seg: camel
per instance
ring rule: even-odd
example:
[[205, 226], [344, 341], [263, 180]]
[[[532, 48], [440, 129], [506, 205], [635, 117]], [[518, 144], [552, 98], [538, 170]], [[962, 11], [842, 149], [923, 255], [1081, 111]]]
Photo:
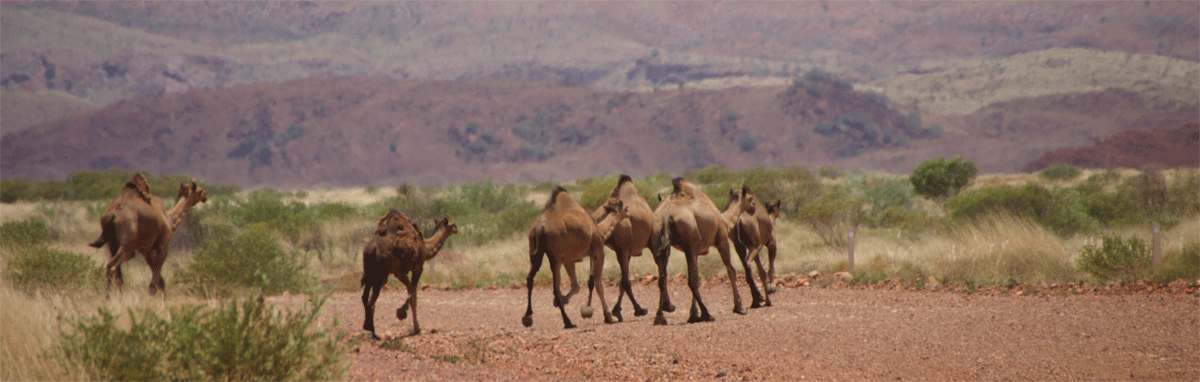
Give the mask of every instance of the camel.
[[[775, 250], [774, 231], [774, 219], [769, 214], [768, 210], [760, 205], [758, 200], [746, 185], [739, 189], [731, 189], [730, 194], [730, 201], [723, 216], [730, 226], [729, 235], [742, 262], [754, 300], [750, 308], [755, 308], [772, 305], [769, 295], [772, 291], [772, 286], [768, 280], [759, 255], [764, 246], [768, 246], [768, 250], [773, 260]], [[749, 263], [752, 259], [757, 264], [760, 278], [764, 284], [765, 295], [760, 295], [751, 271]], [[777, 217], [778, 202], [774, 202], [775, 213]]]
[[[757, 238], [752, 235], [747, 235], [742, 242], [749, 246], [756, 242], [760, 247], [748, 257], [756, 262], [760, 279], [764, 280], [765, 289], [768, 294], [776, 293], [777, 289], [774, 284], [775, 274], [775, 262], [777, 251], [777, 243], [775, 235], [775, 222], [779, 215], [781, 207], [781, 201], [768, 202], [765, 206], [759, 206], [754, 198], [756, 211], [753, 215], [757, 223], [758, 233]], [[764, 269], [759, 255], [763, 246], [767, 249], [769, 271]], [[736, 189], [730, 192], [732, 203]], [[745, 193], [753, 195], [747, 187]], [[745, 232], [755, 232], [748, 228]], [[735, 240], [735, 248], [740, 242]]]
[[693, 297], [688, 322], [693, 323], [713, 320], [699, 294], [698, 256], [706, 255], [711, 247], [716, 247], [726, 268], [732, 290], [734, 304], [733, 313], [746, 314], [737, 290], [737, 275], [730, 260], [728, 237], [728, 224], [708, 196], [695, 185], [683, 178], [673, 178], [673, 193], [665, 197], [660, 196], [661, 202], [654, 214], [656, 220], [651, 242], [659, 272], [658, 283], [660, 291], [660, 304], [653, 324], [665, 326], [666, 322], [663, 312], [673, 312], [675, 307], [669, 300], [666, 283], [668, 258], [672, 247], [684, 252], [689, 272], [688, 281]]
[[532, 290], [535, 276], [540, 268], [544, 258], [549, 258], [553, 282], [553, 305], [559, 308], [565, 328], [569, 329], [577, 327], [569, 320], [564, 308], [568, 300], [561, 292], [559, 268], [565, 266], [570, 269], [578, 262], [586, 258], [590, 259], [592, 272], [588, 281], [588, 305], [580, 311], [584, 318], [590, 317], [591, 296], [594, 289], [599, 298], [606, 323], [616, 322], [608, 308], [604, 293], [603, 285], [597, 286], [601, 279], [604, 259], [603, 245], [618, 223], [626, 219], [628, 210], [620, 201], [606, 203], [606, 213], [597, 222], [561, 187], [557, 187], [552, 193], [543, 210], [535, 220], [529, 232], [529, 249], [531, 268], [527, 278], [527, 309], [521, 323], [526, 327], [532, 326]]
[[417, 315], [417, 288], [423, 269], [424, 263], [436, 256], [448, 237], [458, 232], [458, 228], [445, 217], [436, 222], [436, 230], [429, 239], [425, 239], [418, 227], [409, 220], [407, 216], [398, 210], [392, 209], [379, 219], [374, 235], [363, 250], [363, 275], [360, 282], [363, 289], [362, 300], [365, 312], [363, 330], [370, 332], [373, 338], [379, 339], [374, 326], [374, 309], [381, 290], [390, 275], [395, 275], [407, 288], [408, 296], [403, 305], [396, 310], [396, 317], [403, 321], [407, 316], [407, 311], [411, 307], [413, 320], [411, 334], [416, 335], [421, 332]]
[[106, 266], [106, 278], [110, 288], [115, 278], [119, 290], [123, 289], [124, 282], [121, 265], [134, 257], [139, 251], [153, 272], [148, 292], [153, 295], [159, 290], [163, 291], [165, 297], [165, 281], [161, 275], [161, 271], [167, 257], [173, 233], [180, 223], [185, 213], [198, 203], [207, 201], [206, 191], [197, 186], [195, 182], [181, 183], [175, 205], [169, 211], [164, 208], [160, 198], [151, 194], [147, 180], [140, 174], [136, 174], [127, 181], [117, 196], [100, 217], [101, 237], [88, 245], [98, 248], [108, 245], [111, 259]]
[[[621, 273], [618, 298], [612, 309], [612, 315], [619, 321], [624, 321], [621, 312], [621, 303], [623, 298], [627, 293], [634, 310], [634, 316], [645, 316], [649, 312], [640, 306], [635, 299], [631, 289], [631, 284], [629, 280], [629, 260], [635, 256], [641, 256], [644, 249], [649, 247], [654, 214], [646, 200], [638, 192], [630, 176], [622, 174], [606, 201], [606, 204], [620, 201], [628, 210], [627, 215], [629, 220], [618, 223], [611, 235], [604, 243], [616, 253]], [[606, 212], [607, 206], [601, 205], [591, 215], [599, 222]], [[568, 273], [574, 284], [574, 274], [572, 266]]]

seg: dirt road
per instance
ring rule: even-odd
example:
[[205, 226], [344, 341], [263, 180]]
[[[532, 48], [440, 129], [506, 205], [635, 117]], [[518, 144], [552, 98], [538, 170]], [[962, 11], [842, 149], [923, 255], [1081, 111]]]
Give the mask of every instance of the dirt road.
[[[323, 313], [350, 335], [350, 380], [661, 380], [666, 379], [741, 380], [1200, 380], [1200, 298], [1194, 283], [1173, 291], [1073, 291], [1070, 287], [1027, 293], [978, 293], [911, 291], [882, 288], [781, 288], [772, 307], [753, 309], [746, 315], [733, 314], [728, 284], [708, 285], [701, 292], [716, 322], [685, 324], [691, 294], [682, 283], [672, 282], [672, 300], [680, 309], [667, 315], [669, 326], [650, 325], [658, 299], [656, 286], [636, 285], [634, 291], [641, 304], [651, 310], [648, 316], [634, 317], [626, 300], [624, 323], [606, 325], [599, 314], [588, 320], [578, 316], [587, 295], [574, 297], [566, 310], [579, 329], [563, 330], [558, 310], [550, 305], [550, 291], [543, 286], [533, 290], [534, 325], [527, 329], [519, 322], [525, 308], [525, 289], [447, 291], [427, 290], [419, 292], [422, 335], [406, 336], [411, 320], [397, 321], [393, 312], [402, 302], [404, 292], [386, 291], [380, 297], [376, 320], [382, 341], [369, 340], [360, 331], [363, 315], [359, 293], [335, 294]], [[273, 302], [282, 306], [301, 306], [304, 296], [276, 297]], [[615, 300], [616, 288], [606, 289], [610, 304]], [[749, 293], [743, 284], [739, 290], [748, 305]]]

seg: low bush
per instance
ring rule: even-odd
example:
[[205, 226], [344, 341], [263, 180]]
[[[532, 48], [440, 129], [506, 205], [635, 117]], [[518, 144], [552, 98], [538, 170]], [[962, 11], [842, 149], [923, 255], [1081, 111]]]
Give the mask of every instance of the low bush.
[[95, 265], [89, 257], [81, 254], [51, 248], [44, 246], [32, 246], [14, 249], [12, 257], [8, 259], [4, 272], [5, 277], [16, 289], [29, 293], [36, 291], [68, 292], [81, 290], [95, 285], [101, 276], [101, 268]]
[[1102, 281], [1119, 280], [1125, 281], [1138, 279], [1145, 276], [1151, 264], [1150, 250], [1142, 239], [1135, 236], [1125, 239], [1119, 236], [1103, 235], [1099, 246], [1093, 243], [1084, 246], [1077, 264], [1079, 269], [1090, 274], [1097, 279]]
[[1082, 170], [1078, 167], [1073, 165], [1059, 163], [1048, 166], [1037, 173], [1039, 176], [1045, 179], [1052, 180], [1071, 180], [1077, 178], [1082, 174]]
[[1177, 280], [1193, 281], [1200, 276], [1200, 243], [1190, 243], [1185, 245], [1178, 251], [1174, 251], [1163, 255], [1161, 267], [1155, 274], [1154, 278], [1159, 281], [1166, 282]]
[[181, 283], [188, 285], [196, 292], [206, 297], [228, 297], [243, 289], [256, 289], [265, 294], [274, 295], [287, 291], [293, 293], [304, 292], [313, 282], [313, 277], [307, 273], [304, 264], [295, 252], [286, 251], [278, 242], [270, 238], [264, 225], [259, 224], [240, 234], [235, 234], [232, 227], [222, 226], [212, 227], [210, 236], [194, 254], [192, 262], [177, 272], [176, 277]]
[[1094, 228], [1096, 224], [1095, 219], [1088, 215], [1078, 193], [1069, 189], [1063, 189], [1051, 191], [1032, 183], [1020, 187], [1005, 185], [989, 187], [958, 195], [947, 201], [947, 207], [951, 212], [951, 217], [972, 219], [994, 213], [1005, 213], [1032, 220], [1054, 231], [1059, 235], [1066, 236]]
[[106, 380], [335, 380], [342, 379], [347, 369], [343, 349], [339, 344], [342, 338], [332, 330], [315, 326], [325, 299], [316, 299], [307, 311], [279, 312], [259, 297], [242, 301], [230, 300], [213, 309], [197, 305], [170, 308], [167, 318], [147, 309], [128, 311], [128, 325], [122, 324], [124, 320], [102, 307], [96, 316], [67, 320], [59, 341], [59, 347], [70, 362], [83, 366], [93, 379]]
[[45, 219], [36, 217], [32, 217], [25, 220], [3, 223], [0, 227], [0, 244], [11, 247], [30, 246], [44, 244], [48, 242], [51, 238], [51, 231]]

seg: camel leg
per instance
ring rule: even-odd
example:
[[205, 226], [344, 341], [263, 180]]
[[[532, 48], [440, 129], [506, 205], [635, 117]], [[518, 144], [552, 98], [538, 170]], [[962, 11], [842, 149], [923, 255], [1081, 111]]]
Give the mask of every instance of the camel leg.
[[152, 277], [149, 286], [149, 294], [153, 295], [160, 290], [163, 292], [163, 298], [166, 299], [165, 285], [165, 281], [161, 274], [162, 268], [164, 264], [166, 256], [165, 250], [160, 251], [156, 250], [146, 256], [146, 261], [152, 272]]
[[[119, 274], [121, 265], [134, 257], [135, 253], [132, 245], [123, 245], [118, 253], [116, 257], [112, 258], [106, 266], [106, 276], [109, 288], [111, 287], [113, 278]], [[119, 292], [123, 290], [123, 277], [118, 277], [118, 282], [117, 286]]]
[[688, 273], [688, 282], [693, 298], [689, 316], [688, 323], [702, 322], [714, 320], [707, 310], [705, 305], [702, 300], [699, 289], [700, 285], [700, 280], [698, 268], [698, 257], [693, 251], [686, 254]]
[[589, 298], [588, 305], [590, 308], [592, 287], [595, 287], [597, 296], [600, 301], [601, 307], [605, 317], [605, 323], [609, 324], [617, 322], [609, 311], [604, 293], [604, 287], [602, 281], [602, 275], [604, 263], [604, 254], [603, 250], [604, 246], [601, 242], [593, 246], [591, 260], [592, 258], [592, 273], [589, 279]]
[[626, 253], [618, 256], [618, 261], [621, 271], [621, 280], [619, 286], [619, 293], [618, 298], [612, 310], [612, 314], [620, 321], [624, 321], [621, 315], [621, 304], [623, 296], [627, 294], [631, 303], [634, 308], [634, 312], [635, 316], [644, 316], [649, 312], [637, 303], [632, 292], [631, 283], [629, 276], [629, 262], [632, 254]]
[[571, 290], [563, 297], [562, 302], [563, 305], [567, 304], [571, 298], [581, 290], [576, 273], [576, 267], [578, 266], [578, 262], [563, 265], [566, 271], [566, 273], [571, 284]]
[[[748, 259], [754, 251], [750, 250], [745, 246], [739, 243], [735, 243], [734, 247], [742, 264], [748, 286], [751, 292], [752, 298], [752, 302], [749, 308], [758, 308], [762, 306], [764, 299], [758, 288], [757, 284], [753, 276], [753, 271]], [[736, 273], [730, 279], [731, 284], [736, 282]]]
[[668, 245], [664, 250], [656, 251], [654, 258], [659, 270], [658, 284], [660, 291], [660, 303], [653, 322], [654, 325], [666, 325], [667, 323], [665, 319], [664, 312], [672, 312], [676, 309], [670, 301], [667, 289], [667, 268], [670, 251], [670, 247]]
[[726, 269], [732, 291], [734, 304], [733, 312], [737, 314], [747, 314], [746, 310], [743, 306], [737, 288], [737, 274], [732, 265], [730, 256], [728, 240], [724, 235], [718, 235], [716, 245]]
[[407, 272], [404, 273], [396, 274], [396, 276], [406, 288], [408, 295], [401, 307], [396, 310], [396, 316], [398, 320], [403, 320], [407, 318], [407, 314], [413, 295], [413, 291], [409, 277]]
[[379, 339], [375, 332], [374, 322], [373, 317], [375, 304], [379, 296], [381, 290], [382, 284], [376, 281], [371, 281], [373, 282], [364, 283], [363, 288], [362, 300], [365, 312], [363, 330], [369, 331], [374, 339]]
[[417, 315], [417, 310], [418, 300], [417, 296], [419, 280], [423, 271], [422, 267], [419, 266], [412, 271], [412, 277], [411, 282], [407, 284], [409, 296], [406, 306], [410, 306], [411, 308], [413, 318], [411, 335], [418, 335], [421, 331]]
[[768, 294], [774, 293], [777, 291], [777, 287], [773, 284], [776, 276], [775, 269], [775, 262], [777, 251], [777, 247], [776, 242], [773, 240], [765, 245], [768, 252], [768, 262], [769, 270], [767, 274], [768, 275], [767, 279], [768, 281], [766, 289]]
[[563, 265], [560, 259], [553, 255], [548, 255], [549, 259], [553, 282], [553, 296], [557, 306], [560, 310], [561, 315], [564, 323], [564, 328], [568, 329], [577, 327], [571, 323], [565, 311], [565, 303], [563, 303], [560, 285], [561, 278], [560, 275], [560, 269]]
[[544, 257], [544, 253], [540, 252], [530, 253], [531, 269], [527, 277], [527, 309], [525, 314], [522, 319], [522, 324], [526, 327], [531, 327], [532, 323], [532, 290], [534, 283], [535, 276], [542, 264]]
[[[765, 300], [763, 306], [773, 306], [770, 297], [772, 286], [769, 282], [767, 272], [763, 267], [761, 253], [763, 248], [761, 246], [760, 248], [753, 250], [750, 255], [757, 268], [759, 279], [763, 285], [762, 295]], [[747, 272], [749, 272], [749, 268], [747, 268]]]

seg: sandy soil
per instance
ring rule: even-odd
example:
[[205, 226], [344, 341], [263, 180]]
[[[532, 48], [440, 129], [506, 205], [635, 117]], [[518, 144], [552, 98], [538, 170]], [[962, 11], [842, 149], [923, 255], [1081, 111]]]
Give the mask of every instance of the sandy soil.
[[[666, 379], [749, 380], [1200, 380], [1200, 296], [1196, 282], [1157, 286], [1137, 285], [1115, 288], [1069, 285], [1035, 288], [995, 288], [975, 291], [912, 291], [885, 284], [866, 287], [835, 284], [820, 288], [805, 286], [781, 289], [773, 297], [774, 306], [750, 310], [746, 316], [733, 314], [729, 285], [713, 281], [700, 290], [716, 322], [685, 324], [690, 294], [682, 282], [671, 280], [672, 300], [680, 309], [667, 315], [669, 326], [651, 325], [658, 297], [655, 285], [634, 285], [639, 302], [652, 311], [646, 316], [634, 317], [626, 300], [624, 323], [606, 325], [599, 314], [587, 320], [579, 317], [587, 296], [575, 296], [566, 311], [578, 328], [566, 330], [545, 286], [533, 290], [534, 325], [527, 329], [520, 324], [526, 302], [524, 288], [450, 291], [424, 290], [419, 293], [419, 313], [424, 334], [407, 336], [412, 320], [397, 321], [394, 315], [406, 293], [388, 289], [380, 296], [376, 321], [382, 340], [372, 340], [360, 330], [363, 314], [359, 293], [336, 293], [323, 311], [328, 322], [347, 333], [351, 365], [348, 380], [658, 380]], [[275, 297], [276, 305], [298, 307], [306, 301], [304, 296]], [[615, 300], [616, 288], [605, 289], [610, 303]], [[750, 298], [744, 283], [739, 290], [745, 302]]]

